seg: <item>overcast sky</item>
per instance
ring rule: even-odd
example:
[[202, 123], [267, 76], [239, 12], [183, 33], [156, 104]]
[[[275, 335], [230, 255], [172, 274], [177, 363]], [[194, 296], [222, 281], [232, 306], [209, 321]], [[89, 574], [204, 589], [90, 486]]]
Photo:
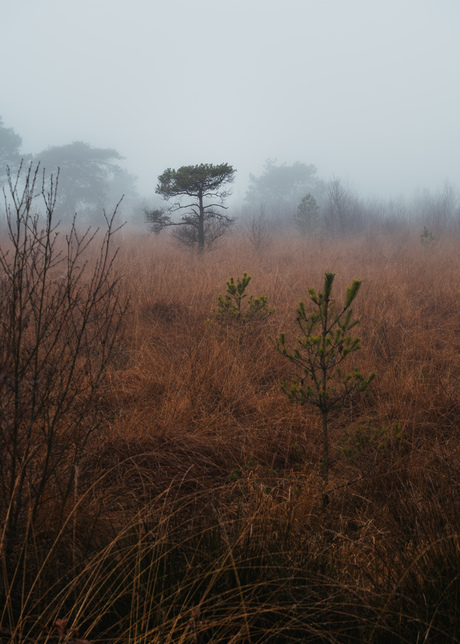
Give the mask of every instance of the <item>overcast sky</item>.
[[370, 194], [382, 196], [412, 195], [417, 188], [437, 189], [446, 179], [460, 186], [460, 0], [0, 0], [2, 29], [0, 44], [2, 75], [0, 110], [5, 126], [14, 128], [23, 138], [24, 153], [81, 140], [98, 147], [113, 147], [126, 157], [126, 167], [139, 177], [139, 187], [145, 195], [153, 195], [158, 174], [168, 167], [202, 163], [231, 163], [237, 170], [234, 195], [244, 197], [249, 172], [259, 175], [267, 158], [290, 164], [296, 161], [316, 164], [320, 178], [340, 177], [364, 197]]

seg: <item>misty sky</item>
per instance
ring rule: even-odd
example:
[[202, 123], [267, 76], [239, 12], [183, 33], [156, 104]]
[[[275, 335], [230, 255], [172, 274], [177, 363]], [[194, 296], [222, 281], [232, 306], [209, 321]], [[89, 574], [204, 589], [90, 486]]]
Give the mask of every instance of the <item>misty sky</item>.
[[82, 140], [98, 147], [113, 147], [126, 157], [126, 168], [138, 176], [140, 189], [146, 196], [154, 194], [157, 176], [168, 167], [202, 163], [231, 163], [238, 171], [233, 193], [243, 199], [249, 172], [260, 174], [267, 157], [290, 164], [296, 161], [316, 164], [320, 178], [340, 177], [361, 195], [396, 196], [400, 194], [412, 195], [417, 188], [439, 189], [446, 179], [460, 187], [460, 0], [145, 0], [0, 0], [2, 23], [0, 47], [2, 74], [0, 112], [7, 127], [13, 127], [23, 138], [23, 152], [36, 152], [46, 147]]

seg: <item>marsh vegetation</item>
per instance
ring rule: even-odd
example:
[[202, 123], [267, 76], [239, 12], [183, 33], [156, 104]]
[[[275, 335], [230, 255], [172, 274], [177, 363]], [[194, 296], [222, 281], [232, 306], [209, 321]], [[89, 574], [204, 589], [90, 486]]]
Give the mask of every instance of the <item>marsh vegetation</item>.
[[[2, 298], [1, 353], [2, 526], [0, 590], [0, 640], [7, 642], [75, 641], [74, 626], [88, 641], [169, 643], [190, 642], [457, 642], [460, 638], [459, 614], [460, 576], [459, 322], [460, 318], [458, 232], [440, 236], [435, 245], [421, 243], [420, 227], [408, 224], [345, 238], [274, 236], [264, 253], [255, 248], [243, 227], [223, 241], [216, 251], [201, 256], [171, 245], [169, 238], [125, 233], [114, 258], [111, 236], [96, 235], [89, 247], [76, 230], [69, 236], [22, 220], [29, 245], [15, 231], [14, 227], [2, 235]], [[336, 273], [334, 288], [341, 295], [355, 278], [363, 282], [352, 312], [360, 319], [361, 350], [346, 357], [352, 368], [355, 355], [362, 373], [377, 372], [368, 396], [349, 395], [328, 414], [330, 460], [325, 491], [321, 417], [312, 406], [291, 404], [280, 385], [292, 377], [292, 366], [276, 349], [276, 336], [297, 337], [295, 308], [313, 284], [320, 289], [326, 271]], [[216, 319], [219, 300], [229, 276], [251, 275], [246, 291], [274, 311], [240, 324], [238, 315]], [[59, 251], [62, 265], [49, 260]]]

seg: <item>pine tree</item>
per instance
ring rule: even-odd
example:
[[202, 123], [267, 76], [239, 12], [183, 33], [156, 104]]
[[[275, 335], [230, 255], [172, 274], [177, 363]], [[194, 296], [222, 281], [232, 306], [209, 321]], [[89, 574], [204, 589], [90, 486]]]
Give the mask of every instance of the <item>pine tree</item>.
[[277, 339], [277, 350], [297, 367], [298, 371], [290, 382], [283, 382], [282, 389], [291, 401], [304, 405], [308, 404], [318, 408], [322, 419], [323, 447], [323, 463], [322, 474], [326, 485], [329, 475], [329, 437], [328, 424], [330, 412], [340, 407], [344, 400], [355, 392], [367, 392], [375, 373], [365, 377], [356, 366], [348, 373], [342, 370], [342, 364], [350, 355], [361, 348], [361, 339], [350, 334], [351, 329], [359, 324], [359, 319], [353, 319], [351, 305], [359, 292], [362, 282], [355, 279], [347, 288], [344, 304], [338, 308], [334, 304], [331, 295], [335, 274], [326, 272], [322, 292], [317, 293], [314, 288], [307, 289], [314, 307], [312, 311], [308, 312], [305, 302], [300, 302], [297, 308], [297, 324], [301, 332], [293, 351], [288, 351], [284, 332]]

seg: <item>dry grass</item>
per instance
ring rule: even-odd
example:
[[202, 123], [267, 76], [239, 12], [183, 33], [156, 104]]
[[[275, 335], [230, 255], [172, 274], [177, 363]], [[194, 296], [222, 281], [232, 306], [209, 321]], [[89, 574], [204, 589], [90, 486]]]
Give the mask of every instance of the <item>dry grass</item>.
[[[422, 247], [417, 230], [398, 237], [376, 236], [344, 241], [276, 239], [265, 256], [253, 252], [246, 239], [235, 236], [202, 260], [152, 236], [126, 237], [118, 256], [131, 306], [98, 402], [105, 416], [104, 430], [94, 437], [80, 466], [75, 508], [68, 511], [73, 530], [53, 543], [61, 572], [27, 602], [11, 604], [8, 635], [13, 642], [53, 640], [48, 627], [59, 617], [71, 617], [91, 641], [136, 642], [451, 642], [460, 641], [460, 447], [459, 440], [460, 259], [458, 238], [445, 239], [432, 249]], [[354, 307], [364, 348], [352, 356], [364, 373], [378, 372], [369, 398], [355, 398], [332, 418], [333, 449], [328, 506], [323, 506], [319, 467], [321, 455], [320, 423], [315, 410], [289, 404], [279, 387], [291, 367], [276, 351], [274, 337], [282, 331], [295, 340], [295, 307], [310, 285], [321, 286], [324, 270], [337, 271], [335, 290], [341, 294], [354, 277], [365, 281]], [[266, 293], [275, 313], [267, 321], [240, 332], [208, 323], [227, 279], [247, 271], [251, 275], [250, 294]]]

